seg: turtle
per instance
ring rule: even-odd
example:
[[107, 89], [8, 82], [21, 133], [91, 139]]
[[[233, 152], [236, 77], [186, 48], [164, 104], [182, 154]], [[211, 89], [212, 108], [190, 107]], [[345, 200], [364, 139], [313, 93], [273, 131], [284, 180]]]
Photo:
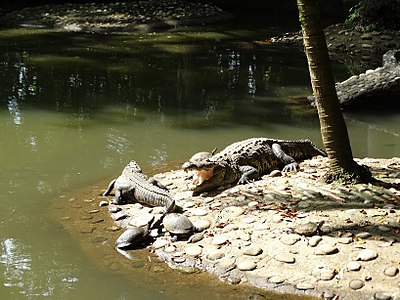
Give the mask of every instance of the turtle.
[[198, 231], [188, 217], [182, 214], [178, 213], [169, 213], [164, 216], [163, 221], [163, 225], [166, 231], [168, 231], [171, 235], [171, 240], [176, 242], [179, 238], [184, 239], [190, 237], [188, 242], [192, 242], [200, 240], [202, 238], [195, 235], [194, 234], [195, 231]]
[[119, 249], [135, 248], [145, 243], [150, 237], [149, 233], [150, 231], [151, 225], [154, 220], [154, 216], [148, 223], [147, 225], [143, 226], [136, 226], [126, 229], [117, 239], [115, 243], [115, 247]]

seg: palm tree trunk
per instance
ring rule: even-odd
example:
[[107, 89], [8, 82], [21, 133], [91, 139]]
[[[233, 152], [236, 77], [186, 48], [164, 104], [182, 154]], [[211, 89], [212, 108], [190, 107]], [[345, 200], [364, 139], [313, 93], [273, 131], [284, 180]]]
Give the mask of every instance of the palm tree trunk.
[[297, 0], [300, 22], [302, 27], [304, 44], [309, 67], [312, 87], [316, 102], [320, 123], [322, 138], [329, 159], [330, 169], [326, 176], [326, 181], [330, 182], [336, 180], [347, 182], [367, 182], [371, 177], [370, 172], [363, 166], [359, 166], [353, 159], [347, 128], [341, 112], [334, 81], [330, 66], [329, 56], [325, 38], [320, 21], [320, 15], [319, 0]]

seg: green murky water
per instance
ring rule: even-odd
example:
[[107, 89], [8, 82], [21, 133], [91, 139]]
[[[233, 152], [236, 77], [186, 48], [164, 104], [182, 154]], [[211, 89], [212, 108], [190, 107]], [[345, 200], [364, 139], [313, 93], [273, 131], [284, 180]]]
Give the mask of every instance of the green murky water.
[[[49, 217], [53, 206], [63, 209], [71, 195], [87, 189], [90, 197], [96, 197], [96, 185], [116, 176], [130, 159], [136, 159], [149, 173], [178, 164], [195, 152], [220, 148], [242, 138], [261, 136], [295, 139], [308, 137], [321, 145], [316, 114], [303, 99], [310, 91], [305, 58], [299, 51], [282, 47], [261, 45], [249, 42], [248, 31], [222, 27], [215, 31], [137, 35], [114, 35], [102, 36], [19, 30], [0, 31], [0, 299], [34, 299], [38, 298], [63, 299], [175, 299], [183, 297], [217, 299], [244, 299], [258, 295], [255, 291], [219, 284], [202, 275], [180, 275], [167, 271], [156, 276], [142, 268], [135, 268], [121, 256], [114, 258], [132, 272], [116, 272], [100, 266], [99, 261], [110, 255], [110, 245], [85, 246], [85, 239], [80, 240], [66, 231], [61, 221]], [[400, 113], [365, 113], [346, 115], [355, 156], [386, 157], [398, 156], [400, 152]], [[336, 80], [342, 80], [349, 75], [343, 65], [334, 64]]]

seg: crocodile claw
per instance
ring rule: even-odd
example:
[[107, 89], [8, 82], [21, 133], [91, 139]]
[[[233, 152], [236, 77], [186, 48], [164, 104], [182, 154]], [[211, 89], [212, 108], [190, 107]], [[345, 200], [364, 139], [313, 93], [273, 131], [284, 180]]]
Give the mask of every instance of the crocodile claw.
[[299, 166], [298, 163], [294, 162], [291, 163], [286, 165], [282, 170], [284, 172], [290, 172], [294, 171], [294, 172], [298, 170]]

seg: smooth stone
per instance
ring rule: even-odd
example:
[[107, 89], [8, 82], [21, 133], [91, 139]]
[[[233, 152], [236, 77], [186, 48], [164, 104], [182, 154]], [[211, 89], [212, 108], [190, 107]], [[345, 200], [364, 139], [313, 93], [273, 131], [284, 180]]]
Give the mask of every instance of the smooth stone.
[[120, 227], [116, 226], [108, 226], [110, 227], [106, 227], [105, 230], [111, 232], [115, 232], [121, 229]]
[[378, 226], [378, 228], [380, 231], [387, 232], [391, 231], [391, 228], [387, 226], [381, 225], [382, 226]]
[[116, 213], [112, 216], [115, 221], [117, 221], [127, 218], [128, 216], [125, 212], [121, 211], [120, 211]]
[[212, 239], [211, 244], [214, 245], [220, 245], [224, 244], [228, 241], [227, 237], [222, 235], [217, 235], [219, 236], [216, 236]]
[[167, 240], [163, 239], [158, 239], [153, 243], [152, 247], [153, 245], [153, 248], [157, 249], [161, 248], [165, 246], [169, 243]]
[[208, 220], [203, 219], [199, 220], [196, 220], [192, 221], [193, 224], [195, 228], [196, 228], [200, 231], [202, 231], [209, 228], [211, 226], [211, 222]]
[[317, 255], [329, 255], [337, 253], [339, 251], [338, 248], [334, 245], [327, 243], [323, 244], [320, 244], [316, 250], [315, 253]]
[[362, 280], [356, 279], [351, 281], [350, 280], [349, 286], [351, 289], [355, 290], [362, 289], [360, 288], [364, 287], [364, 282]]
[[355, 261], [350, 261], [347, 265], [347, 269], [350, 271], [359, 271], [361, 268], [361, 264], [359, 262]]
[[355, 235], [357, 238], [366, 239], [371, 237], [372, 235], [371, 233], [367, 232], [361, 232]]
[[337, 295], [332, 291], [330, 290], [326, 290], [322, 292], [322, 296], [323, 300], [330, 300], [335, 299], [333, 298]]
[[83, 220], [89, 220], [95, 218], [93, 216], [87, 215], [83, 215], [85, 216], [81, 216], [80, 219]]
[[248, 203], [248, 207], [253, 208], [254, 208], [259, 204], [258, 201], [251, 201]]
[[283, 283], [286, 279], [278, 275], [273, 275], [275, 276], [271, 276], [268, 280], [268, 282], [272, 283], [277, 284]]
[[241, 278], [236, 276], [229, 276], [227, 279], [227, 281], [228, 283], [233, 285], [238, 284], [241, 282]]
[[114, 213], [118, 212], [122, 210], [120, 207], [114, 206], [109, 206], [108, 210], [110, 213]]
[[338, 243], [343, 244], [350, 244], [352, 242], [352, 238], [350, 237], [343, 237], [339, 239], [338, 238]]
[[193, 245], [191, 246], [187, 246], [185, 249], [185, 253], [188, 255], [196, 257], [197, 256], [201, 255], [202, 251], [203, 251], [202, 247], [201, 247], [197, 245]]
[[368, 261], [375, 259], [379, 256], [378, 255], [374, 250], [368, 249], [364, 249], [360, 251], [357, 257], [357, 260]]
[[385, 292], [376, 292], [374, 295], [374, 299], [379, 300], [388, 300], [392, 299], [392, 297], [389, 293]]
[[288, 253], [279, 253], [273, 257], [277, 261], [285, 263], [291, 263], [289, 264], [295, 263], [295, 257], [291, 255]]
[[254, 223], [255, 221], [256, 220], [252, 217], [245, 217], [247, 218], [243, 218], [242, 222], [248, 224]]
[[164, 252], [168, 253], [172, 253], [176, 251], [176, 247], [172, 245], [171, 245], [169, 246], [168, 246], [164, 248]]
[[280, 240], [280, 241], [285, 244], [288, 245], [293, 245], [301, 239], [301, 237], [297, 234], [289, 234], [285, 236], [282, 236]]
[[228, 217], [237, 217], [243, 214], [244, 213], [244, 209], [240, 207], [235, 206], [231, 206], [226, 208], [222, 210], [222, 212], [224, 216]]
[[195, 203], [191, 201], [187, 201], [189, 202], [186, 202], [183, 204], [183, 208], [190, 208], [194, 207]]
[[218, 262], [218, 265], [221, 269], [226, 271], [226, 272], [235, 268], [236, 267], [236, 263], [234, 258], [229, 258], [231, 259], [224, 259]]
[[336, 274], [336, 272], [337, 271], [328, 269], [325, 269], [321, 270], [319, 275], [320, 277], [318, 278], [324, 281], [328, 281], [333, 279]]
[[312, 247], [313, 247], [317, 246], [322, 239], [322, 237], [317, 235], [316, 236], [312, 236], [308, 241], [308, 244]]
[[257, 245], [249, 245], [251, 246], [244, 247], [242, 250], [243, 254], [251, 256], [255, 256], [259, 255], [264, 251]]
[[102, 200], [101, 202], [100, 200], [99, 206], [101, 207], [110, 205], [109, 204], [109, 202], [107, 201]]
[[192, 210], [191, 211], [192, 215], [197, 216], [204, 216], [208, 214], [208, 211], [206, 209], [200, 208], [196, 208]]
[[217, 249], [213, 249], [215, 250], [209, 250], [209, 251], [206, 257], [210, 260], [217, 260], [223, 258], [225, 256], [225, 252], [223, 250]]
[[186, 258], [182, 257], [174, 257], [173, 259], [175, 263], [182, 263], [186, 261]]
[[89, 234], [94, 233], [92, 232], [96, 229], [93, 227], [87, 227], [89, 228], [84, 228], [80, 229], [80, 233], [85, 234]]
[[384, 270], [384, 274], [387, 276], [392, 277], [396, 276], [398, 274], [399, 270], [396, 266], [391, 266], [393, 267], [389, 267]]
[[249, 271], [254, 270], [257, 266], [253, 261], [249, 261], [245, 260], [237, 263], [237, 268], [242, 271]]
[[296, 286], [297, 289], [302, 290], [314, 289], [315, 287], [312, 283], [308, 282], [299, 282]]
[[97, 209], [94, 209], [87, 212], [90, 214], [92, 214], [97, 213], [101, 210]]
[[231, 224], [228, 224], [221, 230], [225, 233], [239, 229], [238, 228], [238, 226], [234, 224], [230, 223]]

